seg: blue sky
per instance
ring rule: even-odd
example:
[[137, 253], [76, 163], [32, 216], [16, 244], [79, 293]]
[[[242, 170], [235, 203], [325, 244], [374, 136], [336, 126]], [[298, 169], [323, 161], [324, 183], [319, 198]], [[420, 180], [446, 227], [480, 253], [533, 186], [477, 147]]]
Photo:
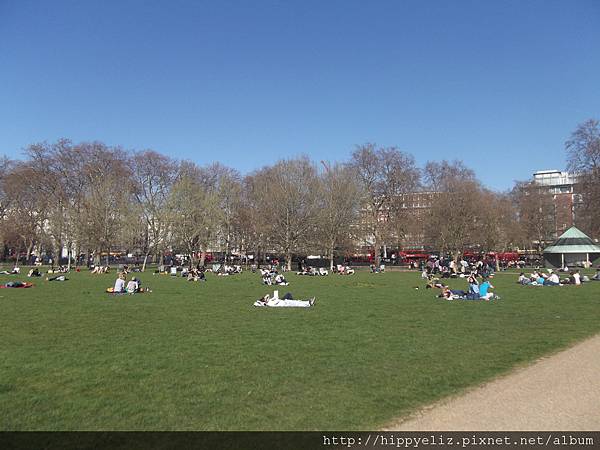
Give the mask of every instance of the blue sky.
[[429, 160], [462, 159], [488, 187], [499, 190], [509, 189], [515, 180], [528, 179], [536, 169], [565, 169], [564, 143], [579, 122], [600, 117], [600, 2], [593, 0], [557, 1], [291, 1], [51, 1], [0, 0], [0, 152], [15, 158], [30, 143], [67, 137], [76, 142], [97, 140], [131, 149], [152, 148], [163, 153], [204, 164], [217, 160], [245, 173], [284, 157], [306, 154], [315, 160], [347, 160], [355, 145], [373, 141], [383, 146], [395, 146], [414, 155], [420, 165]]

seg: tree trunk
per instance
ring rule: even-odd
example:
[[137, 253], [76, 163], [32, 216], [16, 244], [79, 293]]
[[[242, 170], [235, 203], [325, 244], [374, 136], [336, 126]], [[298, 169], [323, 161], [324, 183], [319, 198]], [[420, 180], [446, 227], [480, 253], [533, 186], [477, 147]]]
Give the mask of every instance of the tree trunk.
[[56, 261], [58, 266], [60, 266], [60, 261], [62, 254], [62, 243], [61, 243], [57, 241], [55, 245], [53, 247], [53, 257], [54, 261]]
[[141, 271], [144, 272], [145, 272], [147, 261], [149, 257], [149, 252], [146, 252], [143, 262], [142, 268]]
[[288, 252], [286, 254], [286, 266], [288, 271], [291, 271], [292, 269], [292, 253], [289, 249]]
[[34, 245], [33, 241], [28, 247], [27, 249], [26, 260], [27, 261], [29, 261], [31, 256], [31, 255]]
[[378, 233], [374, 233], [374, 245], [373, 243], [374, 251], [374, 262], [375, 266], [379, 267], [381, 262], [381, 257], [379, 251], [379, 240], [377, 234]]
[[334, 266], [334, 245], [333, 240], [330, 244], [329, 248], [330, 266], [330, 271], [333, 272]]
[[70, 271], [71, 269], [71, 265], [72, 249], [72, 245], [69, 241], [69, 243], [67, 243], [67, 259], [68, 257], [67, 266], [67, 270]]
[[19, 265], [19, 256], [21, 252], [21, 247], [20, 244], [17, 248], [17, 252], [15, 258], [15, 266], [13, 267], [18, 267]]

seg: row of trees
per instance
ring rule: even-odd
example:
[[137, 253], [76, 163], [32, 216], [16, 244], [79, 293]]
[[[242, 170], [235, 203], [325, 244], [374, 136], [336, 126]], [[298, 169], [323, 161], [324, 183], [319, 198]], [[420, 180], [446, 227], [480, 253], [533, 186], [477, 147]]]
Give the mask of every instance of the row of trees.
[[[70, 255], [93, 255], [97, 263], [112, 251], [125, 251], [142, 255], [145, 263], [152, 258], [159, 262], [167, 251], [189, 254], [192, 262], [203, 264], [207, 251], [261, 255], [267, 252], [281, 254], [290, 267], [293, 255], [316, 253], [332, 257], [366, 246], [373, 248], [378, 259], [381, 247], [402, 248], [416, 242], [436, 250], [457, 255], [467, 247], [485, 251], [505, 251], [514, 247], [527, 248], [547, 237], [554, 227], [551, 217], [552, 196], [547, 190], [530, 182], [517, 183], [510, 193], [498, 193], [486, 189], [471, 170], [459, 161], [428, 162], [421, 170], [412, 156], [393, 147], [383, 148], [368, 144], [357, 147], [348, 162], [331, 164], [321, 161], [321, 166], [304, 157], [280, 161], [243, 176], [236, 170], [217, 163], [203, 167], [188, 161], [178, 161], [151, 150], [129, 152], [97, 142], [76, 144], [64, 139], [52, 144], [35, 144], [26, 149], [24, 161], [0, 161], [0, 238], [9, 249], [28, 258], [33, 252], [50, 252], [55, 256], [67, 249]], [[569, 168], [586, 175], [578, 186], [587, 206], [582, 212], [579, 226], [598, 237], [600, 222], [596, 208], [600, 195], [600, 156], [598, 122], [591, 120], [579, 126], [567, 143]]]

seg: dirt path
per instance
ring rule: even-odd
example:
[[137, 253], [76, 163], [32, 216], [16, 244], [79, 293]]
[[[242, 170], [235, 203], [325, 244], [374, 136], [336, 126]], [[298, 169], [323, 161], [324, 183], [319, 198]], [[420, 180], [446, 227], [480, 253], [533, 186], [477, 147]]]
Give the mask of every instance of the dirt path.
[[561, 430], [600, 431], [600, 334], [557, 354], [539, 360], [527, 367], [476, 388], [459, 397], [449, 399], [428, 407], [406, 419], [390, 424], [384, 430], [423, 431], [437, 430], [444, 431], [509, 431], [525, 431], [529, 430], [552, 431]]

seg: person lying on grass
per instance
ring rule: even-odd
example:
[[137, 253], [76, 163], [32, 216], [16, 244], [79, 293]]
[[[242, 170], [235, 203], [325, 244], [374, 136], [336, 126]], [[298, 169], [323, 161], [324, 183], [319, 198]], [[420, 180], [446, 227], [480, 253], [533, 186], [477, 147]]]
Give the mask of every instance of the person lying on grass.
[[0, 272], [1, 275], [10, 275], [19, 274], [20, 272], [20, 267], [15, 267], [12, 269], [13, 270], [9, 272], [5, 270]]
[[17, 281], [11, 281], [1, 285], [0, 284], [0, 288], [28, 288], [33, 286], [33, 284], [32, 283]]
[[68, 277], [67, 279], [64, 275], [60, 275], [58, 276], [50, 277], [46, 277], [46, 281], [68, 281]]
[[446, 286], [442, 288], [442, 292], [438, 295], [438, 298], [444, 298], [448, 300], [452, 300], [465, 299], [467, 295], [466, 291], [460, 290], [453, 290]]
[[270, 297], [268, 293], [263, 297], [254, 302], [253, 306], [258, 307], [311, 307], [315, 305], [316, 300], [315, 296], [308, 300], [294, 300], [291, 293], [286, 293], [284, 297], [280, 299], [276, 296]]

